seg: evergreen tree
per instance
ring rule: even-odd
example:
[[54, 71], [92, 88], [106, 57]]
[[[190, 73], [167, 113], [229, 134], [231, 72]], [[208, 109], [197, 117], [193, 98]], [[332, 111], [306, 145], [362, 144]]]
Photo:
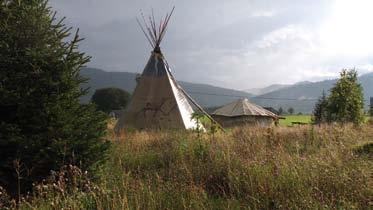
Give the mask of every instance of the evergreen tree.
[[358, 78], [356, 70], [344, 70], [340, 74], [340, 78], [330, 92], [330, 96], [328, 98], [328, 110], [327, 121], [336, 121], [341, 123], [352, 122], [355, 124], [359, 124], [363, 122], [364, 118], [364, 102], [362, 88], [358, 82]]
[[313, 113], [313, 119], [314, 123], [319, 124], [325, 122], [326, 122], [328, 109], [328, 101], [324, 90], [321, 97], [320, 97], [315, 105], [315, 107]]
[[[29, 190], [32, 182], [37, 182], [48, 176], [51, 170], [56, 170], [66, 164], [77, 164], [84, 170], [92, 169], [102, 160], [110, 144], [102, 139], [106, 130], [106, 118], [103, 113], [96, 112], [93, 105], [79, 105], [79, 97], [87, 92], [80, 89], [80, 84], [86, 80], [79, 76], [80, 68], [89, 61], [89, 57], [77, 50], [80, 39], [77, 32], [72, 38], [69, 29], [63, 24], [63, 20], [57, 21], [51, 10], [47, 5], [47, 0], [32, 0], [28, 1], [10, 0], [0, 0], [0, 108], [1, 112], [0, 131], [0, 185], [4, 186], [14, 195], [19, 192], [18, 186], [22, 187], [21, 191]], [[72, 41], [66, 41], [71, 37]]]
[[284, 111], [282, 107], [281, 106], [278, 110], [279, 115], [285, 114], [284, 113]]
[[130, 98], [130, 94], [127, 92], [121, 89], [117, 88], [104, 88], [102, 89], [97, 89], [93, 95], [91, 99], [92, 102], [96, 104], [98, 110], [108, 113], [113, 110], [117, 110], [124, 109], [126, 106]]

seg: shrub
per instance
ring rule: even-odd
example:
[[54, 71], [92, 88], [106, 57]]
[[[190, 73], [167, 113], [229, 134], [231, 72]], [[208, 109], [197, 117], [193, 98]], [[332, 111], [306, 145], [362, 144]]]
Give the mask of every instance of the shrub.
[[93, 95], [91, 101], [95, 104], [97, 105], [97, 109], [104, 112], [108, 113], [113, 110], [120, 110], [125, 108], [130, 98], [130, 94], [127, 92], [121, 89], [117, 88], [104, 88], [102, 89], [97, 89]]

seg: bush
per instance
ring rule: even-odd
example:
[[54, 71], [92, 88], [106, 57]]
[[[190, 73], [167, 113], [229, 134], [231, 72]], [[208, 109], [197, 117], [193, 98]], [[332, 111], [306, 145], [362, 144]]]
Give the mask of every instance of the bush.
[[93, 95], [91, 101], [95, 104], [97, 105], [97, 109], [102, 111], [108, 113], [113, 110], [120, 110], [125, 108], [130, 98], [130, 94], [127, 92], [121, 89], [117, 88], [104, 88], [102, 89], [97, 89]]
[[355, 154], [363, 156], [365, 155], [371, 158], [373, 157], [373, 142], [367, 142], [369, 143], [365, 143], [361, 145], [355, 147], [354, 150]]

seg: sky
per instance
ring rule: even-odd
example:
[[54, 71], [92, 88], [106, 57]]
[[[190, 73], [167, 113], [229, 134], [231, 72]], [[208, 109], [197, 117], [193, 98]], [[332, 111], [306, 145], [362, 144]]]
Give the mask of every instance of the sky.
[[161, 18], [175, 6], [175, 10], [168, 27], [166, 36], [161, 44], [161, 48], [177, 80], [199, 83], [205, 83], [217, 86], [242, 90], [267, 86], [273, 84], [290, 84], [302, 81], [317, 81], [337, 77], [342, 68], [356, 68], [361, 75], [373, 71], [373, 28], [371, 22], [373, 18], [373, 1], [369, 0], [214, 0], [135, 0], [50, 0], [50, 4], [60, 17], [65, 16], [67, 25], [80, 29], [80, 35], [86, 39], [80, 44], [80, 50], [93, 57], [88, 67], [100, 68], [106, 71], [120, 71], [141, 73], [149, 57], [152, 50], [136, 21], [142, 12], [147, 16], [153, 9], [156, 19]]

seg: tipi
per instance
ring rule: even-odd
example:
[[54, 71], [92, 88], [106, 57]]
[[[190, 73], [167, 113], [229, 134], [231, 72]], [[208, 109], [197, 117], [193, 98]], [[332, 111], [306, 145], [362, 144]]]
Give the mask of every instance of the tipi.
[[188, 95], [178, 84], [171, 73], [170, 69], [160, 49], [160, 44], [165, 34], [167, 25], [173, 12], [173, 9], [170, 14], [166, 16], [157, 27], [153, 15], [150, 19], [150, 28], [143, 17], [144, 22], [144, 26], [138, 21], [141, 28], [153, 49], [150, 57], [141, 75], [137, 80], [137, 85], [133, 93], [131, 100], [124, 113], [119, 119], [114, 130], [118, 131], [124, 128], [147, 129], [170, 129], [179, 128], [188, 129], [197, 128], [197, 123], [192, 118], [193, 110], [188, 100]]

